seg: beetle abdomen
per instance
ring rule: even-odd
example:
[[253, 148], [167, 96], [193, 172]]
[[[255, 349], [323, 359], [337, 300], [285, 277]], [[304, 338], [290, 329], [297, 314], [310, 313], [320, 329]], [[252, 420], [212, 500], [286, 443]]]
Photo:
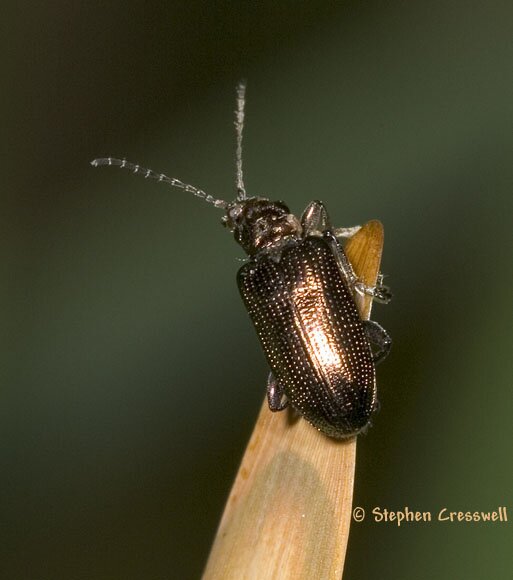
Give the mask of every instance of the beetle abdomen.
[[285, 392], [292, 405], [311, 423], [329, 436], [341, 438], [356, 434], [367, 425], [376, 403], [375, 373], [371, 350], [352, 296], [340, 271], [336, 258], [330, 245], [322, 238], [312, 236], [290, 243], [278, 257], [263, 253], [240, 269], [238, 275], [238, 286], [255, 327], [274, 376]]

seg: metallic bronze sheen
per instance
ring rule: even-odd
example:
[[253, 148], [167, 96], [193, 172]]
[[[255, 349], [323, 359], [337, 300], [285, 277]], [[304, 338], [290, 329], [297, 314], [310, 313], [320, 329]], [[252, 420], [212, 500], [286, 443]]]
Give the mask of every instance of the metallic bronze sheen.
[[351, 293], [342, 274], [330, 244], [319, 236], [309, 236], [303, 239], [291, 242], [278, 254], [264, 253], [241, 268], [238, 274], [238, 284], [242, 297], [254, 324], [268, 362], [277, 382], [281, 384], [292, 406], [297, 410], [314, 426], [331, 437], [342, 438], [357, 434], [365, 429], [376, 406], [376, 391], [375, 370], [371, 349]]

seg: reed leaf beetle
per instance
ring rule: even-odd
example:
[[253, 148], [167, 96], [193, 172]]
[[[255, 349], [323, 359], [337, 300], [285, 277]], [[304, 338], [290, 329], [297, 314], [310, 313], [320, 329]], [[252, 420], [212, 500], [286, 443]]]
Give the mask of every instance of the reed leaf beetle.
[[236, 134], [236, 199], [230, 202], [216, 198], [193, 186], [121, 159], [109, 158], [96, 159], [90, 163], [95, 167], [107, 165], [118, 166], [185, 190], [224, 210], [223, 224], [231, 231], [248, 256], [247, 262], [240, 268], [237, 278], [239, 290], [256, 330], [271, 370], [267, 383], [267, 394], [270, 411], [280, 411], [290, 405], [315, 427], [330, 437], [341, 439], [355, 435], [367, 429], [378, 404], [377, 398], [375, 364], [387, 355], [391, 345], [391, 338], [377, 322], [361, 320], [353, 297], [354, 293], [367, 294], [384, 304], [392, 298], [389, 289], [383, 285], [381, 275], [376, 286], [365, 286], [356, 276], [339, 240], [354, 235], [358, 228], [333, 228], [324, 205], [319, 201], [311, 201], [299, 220], [283, 202], [260, 197], [248, 197], [244, 184], [242, 166], [242, 136], [244, 124], [245, 84], [241, 83], [237, 86]]

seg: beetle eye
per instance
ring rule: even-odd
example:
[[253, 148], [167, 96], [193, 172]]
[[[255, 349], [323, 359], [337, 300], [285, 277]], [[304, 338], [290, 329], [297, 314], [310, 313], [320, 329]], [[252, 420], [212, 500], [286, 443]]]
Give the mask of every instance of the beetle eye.
[[277, 202], [273, 202], [273, 209], [278, 212], [287, 214], [291, 213], [289, 208], [284, 202], [280, 201], [275, 201]]

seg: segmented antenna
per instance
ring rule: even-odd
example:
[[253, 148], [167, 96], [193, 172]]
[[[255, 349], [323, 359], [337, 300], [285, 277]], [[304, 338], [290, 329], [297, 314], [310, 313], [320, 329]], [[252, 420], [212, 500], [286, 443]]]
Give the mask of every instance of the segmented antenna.
[[129, 170], [136, 174], [139, 173], [145, 177], [158, 180], [174, 187], [179, 188], [196, 196], [201, 198], [219, 208], [225, 208], [229, 205], [225, 200], [217, 199], [203, 191], [189, 184], [186, 184], [175, 178], [171, 178], [162, 173], [160, 174], [152, 170], [130, 162], [125, 159], [110, 158], [101, 158], [91, 161], [91, 165], [95, 167], [106, 166], [118, 166]]
[[244, 117], [246, 82], [241, 80], [237, 86], [237, 109], [235, 113], [236, 143], [236, 176], [237, 200], [243, 200], [247, 198], [246, 192], [243, 179], [242, 158], [242, 142], [244, 123]]

